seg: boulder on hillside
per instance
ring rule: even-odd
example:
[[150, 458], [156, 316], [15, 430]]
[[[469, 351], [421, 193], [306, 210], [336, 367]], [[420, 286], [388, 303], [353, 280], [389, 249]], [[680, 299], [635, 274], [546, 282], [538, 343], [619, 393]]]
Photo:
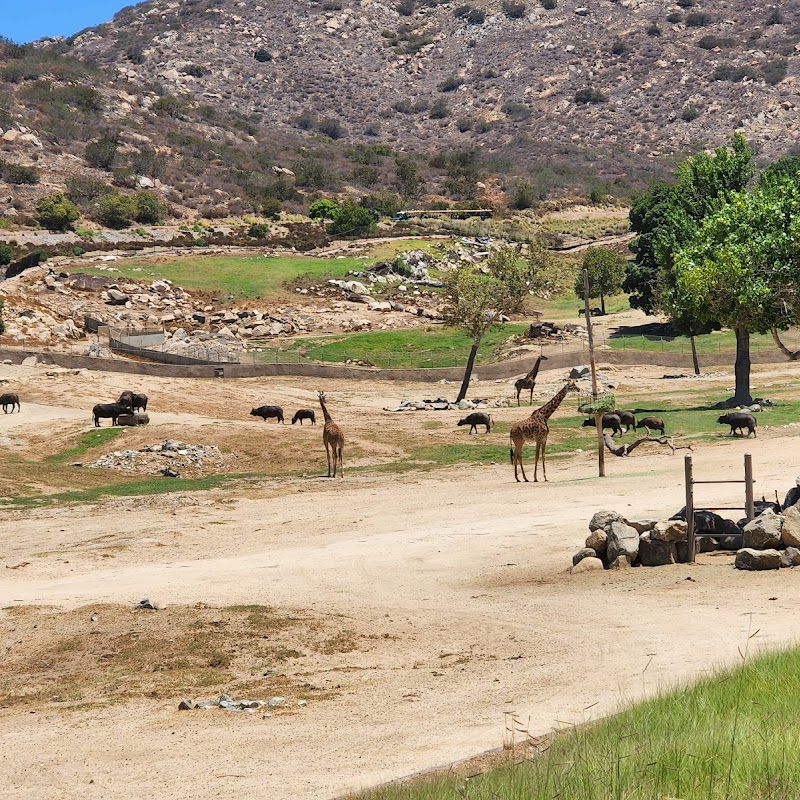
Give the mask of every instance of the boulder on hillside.
[[653, 519], [633, 520], [625, 519], [624, 521], [633, 528], [637, 530], [638, 533], [643, 534], [653, 529], [659, 520]]
[[626, 556], [631, 564], [635, 561], [639, 551], [639, 534], [635, 529], [621, 521], [612, 521], [609, 526], [607, 542], [607, 558], [610, 563], [614, 562], [619, 556]]
[[112, 305], [126, 305], [130, 300], [129, 296], [123, 292], [117, 289], [110, 288], [105, 291], [108, 296], [107, 304]]
[[592, 549], [601, 557], [606, 553], [607, 547], [607, 534], [603, 528], [598, 528], [590, 533], [585, 542], [585, 546]]
[[743, 548], [737, 552], [735, 563], [736, 568], [744, 570], [765, 570], [778, 569], [781, 565], [781, 554], [778, 550], [772, 549], [765, 549]]
[[743, 548], [767, 549], [776, 548], [781, 544], [781, 533], [783, 522], [783, 518], [770, 509], [768, 509], [746, 525], [743, 530]]
[[783, 520], [781, 528], [781, 542], [785, 545], [795, 547], [800, 547], [800, 509], [796, 505], [792, 505], [784, 510], [781, 515]]
[[677, 556], [676, 545], [672, 542], [664, 541], [657, 539], [652, 539], [649, 533], [646, 533], [640, 537], [639, 550], [639, 560], [642, 566], [648, 566], [653, 567], [673, 564], [677, 563]]
[[594, 531], [602, 528], [608, 534], [610, 524], [615, 521], [625, 524], [624, 517], [615, 511], [598, 511], [593, 516], [589, 524], [589, 530]]

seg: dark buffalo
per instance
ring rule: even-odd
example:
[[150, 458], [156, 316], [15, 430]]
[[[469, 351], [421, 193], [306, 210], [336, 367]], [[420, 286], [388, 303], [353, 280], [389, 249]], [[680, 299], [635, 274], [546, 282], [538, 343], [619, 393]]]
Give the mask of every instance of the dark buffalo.
[[111, 418], [113, 427], [118, 425], [118, 417], [131, 414], [131, 410], [129, 406], [123, 405], [119, 403], [111, 403], [109, 404], [99, 404], [95, 405], [92, 411], [95, 426], [99, 428], [99, 420], [102, 418]]
[[134, 393], [128, 390], [124, 390], [121, 394], [116, 403], [127, 407], [132, 410], [133, 408], [133, 403]]
[[293, 425], [299, 421], [302, 427], [303, 423], [303, 420], [310, 420], [311, 424], [315, 426], [315, 411], [311, 409], [298, 409], [293, 416], [291, 424]]
[[133, 399], [132, 410], [135, 412], [140, 410], [145, 413], [147, 409], [148, 399], [148, 395], [141, 393], [133, 393]]
[[756, 430], [757, 424], [756, 418], [751, 414], [744, 412], [732, 412], [720, 416], [717, 420], [718, 424], [730, 425], [730, 435], [734, 435], [738, 429], [740, 435], [744, 435], [744, 429], [747, 428], [748, 432], [747, 436], [753, 435], [757, 438]]
[[661, 435], [665, 435], [665, 428], [663, 420], [660, 418], [652, 416], [647, 416], [639, 421], [635, 426], [638, 429], [645, 428], [649, 436], [650, 430], [660, 430]]
[[474, 432], [477, 433], [477, 425], [484, 425], [486, 428], [486, 434], [490, 432], [493, 423], [490, 415], [482, 412], [475, 412], [458, 421], [457, 425], [459, 426], [470, 425], [469, 435]]
[[[612, 414], [605, 413], [602, 417], [602, 425], [603, 429], [609, 428], [612, 429], [612, 437], [618, 434], [621, 436], [623, 434], [621, 421], [619, 416], [616, 413]], [[582, 427], [595, 427], [595, 418], [591, 418], [586, 420], [582, 423]]]
[[8, 413], [7, 408], [11, 406], [11, 413], [14, 413], [14, 407], [16, 406], [18, 412], [20, 412], [20, 404], [18, 395], [14, 393], [5, 393], [0, 396], [0, 405], [2, 405], [3, 411], [4, 413]]
[[265, 405], [251, 410], [250, 415], [253, 416], [260, 417], [265, 421], [269, 418], [275, 417], [279, 423], [284, 423], [284, 418], [283, 409], [279, 406], [273, 406]]
[[625, 426], [625, 431], [626, 433], [636, 426], [636, 420], [633, 412], [622, 410], [614, 410], [612, 413], [620, 418], [621, 424]]

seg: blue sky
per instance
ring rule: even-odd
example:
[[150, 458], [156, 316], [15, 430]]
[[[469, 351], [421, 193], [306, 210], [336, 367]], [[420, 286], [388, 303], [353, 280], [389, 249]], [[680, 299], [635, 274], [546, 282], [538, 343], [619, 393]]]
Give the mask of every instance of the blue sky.
[[24, 43], [46, 36], [71, 35], [85, 28], [108, 20], [123, 7], [134, 4], [138, 0], [1, 0], [2, 14], [0, 14], [0, 36], [11, 39], [18, 43]]

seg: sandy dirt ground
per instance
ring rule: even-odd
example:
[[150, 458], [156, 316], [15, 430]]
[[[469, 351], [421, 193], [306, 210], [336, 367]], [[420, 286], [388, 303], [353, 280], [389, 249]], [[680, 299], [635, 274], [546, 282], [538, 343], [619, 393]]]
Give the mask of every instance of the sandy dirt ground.
[[[508, 463], [443, 469], [428, 473], [350, 474], [341, 481], [296, 477], [264, 482], [253, 490], [110, 500], [95, 506], [0, 512], [0, 621], [17, 605], [72, 608], [99, 602], [131, 605], [146, 595], [165, 606], [254, 604], [305, 609], [375, 636], [329, 671], [298, 659], [289, 669], [332, 695], [288, 714], [271, 716], [177, 711], [177, 699], [141, 700], [87, 709], [0, 710], [0, 797], [17, 799], [158, 797], [164, 800], [207, 798], [329, 798], [503, 745], [511, 714], [532, 734], [600, 717], [625, 702], [736, 661], [752, 630], [754, 650], [793, 644], [800, 633], [798, 571], [735, 572], [731, 555], [703, 554], [696, 565], [570, 575], [571, 555], [583, 544], [590, 516], [597, 509], [614, 509], [632, 517], [669, 516], [683, 505], [683, 460], [681, 451], [610, 460], [607, 479], [599, 479], [589, 453], [551, 461], [548, 484], [515, 484]], [[321, 430], [258, 428], [232, 412], [267, 394], [306, 404], [316, 387], [291, 378], [246, 382], [202, 382], [152, 381], [144, 387], [152, 396], [162, 392], [164, 413], [186, 415], [186, 423], [240, 425], [248, 435], [303, 436], [321, 454]], [[32, 398], [31, 416], [0, 417], [0, 435], [17, 447], [51, 424], [88, 424], [75, 383], [96, 402], [124, 387], [126, 376], [94, 374], [47, 382], [35, 373], [3, 368]], [[757, 496], [786, 491], [800, 472], [795, 429], [785, 429], [770, 436], [700, 448], [694, 454], [696, 476], [740, 478], [743, 452], [754, 454]], [[419, 424], [379, 412], [394, 396], [430, 394], [440, 387], [370, 387], [340, 384], [328, 390], [343, 399], [337, 419], [350, 432], [371, 412], [370, 425]], [[737, 505], [741, 487], [705, 486], [706, 505]], [[522, 416], [517, 408], [501, 411], [510, 420]], [[109, 543], [117, 546], [111, 559], [102, 556]], [[562, 376], [547, 375], [545, 392]], [[21, 643], [8, 636], [6, 650]]]

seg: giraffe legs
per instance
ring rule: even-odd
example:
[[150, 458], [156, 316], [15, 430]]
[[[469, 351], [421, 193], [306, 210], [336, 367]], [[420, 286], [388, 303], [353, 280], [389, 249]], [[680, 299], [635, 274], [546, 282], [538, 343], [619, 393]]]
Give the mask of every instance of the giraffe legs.
[[334, 477], [336, 477], [336, 470], [337, 458], [338, 456], [339, 477], [343, 479], [343, 451], [341, 447], [339, 447], [334, 450]]
[[[327, 464], [327, 477], [330, 478], [331, 476], [331, 458], [330, 447], [327, 441], [325, 444]], [[334, 469], [335, 467], [335, 461], [334, 463]]]
[[522, 459], [522, 453], [524, 444], [524, 440], [521, 444], [514, 443], [513, 461], [515, 478], [517, 482], [520, 482], [518, 475], [518, 465], [524, 481], [528, 483], [528, 480], [524, 470], [524, 465]]
[[529, 406], [532, 406], [532, 397], [534, 386], [531, 386], [530, 391], [529, 402]]

